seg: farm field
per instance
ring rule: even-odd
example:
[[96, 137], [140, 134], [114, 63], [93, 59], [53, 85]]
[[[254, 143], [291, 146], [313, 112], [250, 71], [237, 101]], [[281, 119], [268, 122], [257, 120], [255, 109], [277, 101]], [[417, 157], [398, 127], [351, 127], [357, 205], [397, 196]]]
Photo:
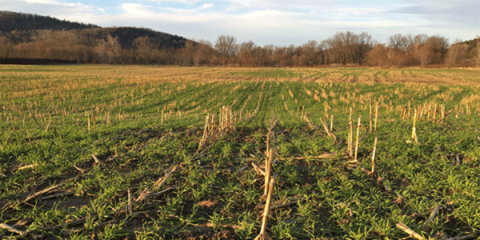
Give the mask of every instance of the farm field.
[[417, 239], [477, 239], [480, 234], [480, 69], [264, 68], [183, 68], [179, 67], [82, 65], [34, 66], [0, 65], [0, 238], [41, 239], [257, 239], [356, 239], [401, 239], [411, 235]]

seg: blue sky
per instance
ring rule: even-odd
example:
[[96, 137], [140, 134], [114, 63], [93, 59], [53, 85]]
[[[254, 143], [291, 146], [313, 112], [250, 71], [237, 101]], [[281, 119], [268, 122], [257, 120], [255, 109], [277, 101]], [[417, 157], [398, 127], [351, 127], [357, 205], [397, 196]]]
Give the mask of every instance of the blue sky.
[[456, 1], [446, 0], [394, 0], [390, 1], [368, 0], [364, 1], [340, 0], [326, 0], [322, 1], [308, 0], [197, 0], [122, 0], [118, 1], [108, 0], [0, 0], [0, 10], [40, 14], [73, 21], [96, 24], [104, 27], [117, 26], [126, 26], [145, 27], [197, 40], [202, 39], [214, 42], [218, 35], [222, 34], [235, 36], [238, 42], [251, 40], [259, 45], [269, 44], [282, 45], [299, 45], [311, 40], [321, 41], [328, 38], [339, 31], [367, 32], [377, 41], [385, 43], [389, 36], [398, 33], [414, 35], [418, 34], [439, 35], [449, 38], [451, 43], [457, 39], [468, 40], [480, 35], [480, 0], [460, 0]]

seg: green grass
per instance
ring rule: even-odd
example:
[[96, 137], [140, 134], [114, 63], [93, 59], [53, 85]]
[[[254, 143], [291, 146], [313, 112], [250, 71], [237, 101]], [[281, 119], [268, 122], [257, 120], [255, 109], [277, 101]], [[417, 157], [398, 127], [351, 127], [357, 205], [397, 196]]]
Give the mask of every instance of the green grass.
[[[263, 194], [263, 178], [250, 167], [252, 163], [263, 165], [268, 125], [276, 118], [275, 137], [271, 142], [276, 154], [273, 171], [277, 176], [273, 201], [299, 195], [298, 203], [273, 210], [268, 222], [268, 234], [276, 239], [400, 239], [408, 236], [394, 226], [400, 221], [427, 239], [442, 236], [451, 237], [480, 232], [480, 169], [480, 141], [476, 140], [480, 132], [480, 90], [478, 86], [401, 83], [383, 84], [310, 81], [336, 76], [384, 76], [394, 80], [395, 76], [420, 78], [429, 75], [448, 77], [451, 71], [463, 79], [471, 77], [471, 70], [407, 70], [343, 69], [239, 69], [90, 66], [61, 66], [0, 66], [0, 222], [30, 232], [26, 239], [41, 235], [50, 238], [88, 239], [93, 236], [99, 239], [180, 239], [190, 238], [219, 239], [254, 239], [260, 230], [261, 212], [255, 208]], [[201, 157], [199, 166], [195, 155], [202, 137], [206, 114], [219, 113], [222, 106], [231, 106], [238, 119], [235, 129], [225, 134]], [[409, 143], [413, 121], [393, 110], [387, 115], [386, 106], [401, 110], [409, 104], [413, 115], [413, 108], [431, 104], [445, 105], [446, 112], [452, 110], [443, 123], [433, 123], [423, 118], [417, 122], [418, 144]], [[349, 114], [344, 110], [354, 108], [353, 119], [362, 118], [361, 136], [365, 135], [359, 146], [359, 168], [352, 167], [345, 156]], [[159, 191], [176, 187], [164, 194], [134, 204], [134, 216], [127, 215], [128, 189], [136, 199], [145, 188], [152, 189], [156, 181], [177, 164], [182, 165]], [[311, 129], [300, 114], [305, 111], [311, 123], [321, 125], [319, 118], [325, 118], [324, 101], [330, 106], [328, 113], [334, 116], [333, 132], [338, 140], [328, 137], [322, 127]], [[389, 191], [360, 168], [370, 169], [374, 137], [378, 137], [376, 171], [390, 187]], [[370, 102], [379, 102], [380, 109], [377, 132], [367, 132]], [[23, 204], [27, 196], [59, 183], [64, 184]], [[431, 212], [438, 205], [442, 206], [436, 217], [424, 225]], [[333, 159], [314, 158], [327, 152], [336, 153]], [[0, 228], [0, 236], [19, 236]], [[89, 131], [87, 114], [96, 116], [95, 129], [91, 118]], [[400, 204], [394, 203], [399, 194], [405, 200]], [[78, 225], [60, 225], [83, 219]], [[22, 170], [18, 168], [31, 164], [37, 166]], [[213, 223], [216, 227], [201, 227], [207, 223]], [[223, 225], [236, 225], [243, 229], [235, 229]], [[97, 165], [91, 154], [101, 159]], [[466, 114], [466, 102], [472, 113]], [[108, 113], [112, 123], [106, 124]], [[229, 81], [226, 75], [236, 77]]]

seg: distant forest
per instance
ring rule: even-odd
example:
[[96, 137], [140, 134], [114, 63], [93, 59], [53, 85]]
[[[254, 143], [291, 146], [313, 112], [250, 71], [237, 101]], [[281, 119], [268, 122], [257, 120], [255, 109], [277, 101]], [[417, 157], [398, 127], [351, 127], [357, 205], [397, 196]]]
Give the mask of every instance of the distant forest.
[[319, 42], [312, 40], [300, 46], [277, 46], [270, 44], [261, 47], [252, 42], [237, 43], [236, 37], [220, 35], [214, 44], [207, 41], [194, 41], [178, 36], [142, 28], [125, 27], [103, 28], [95, 25], [62, 21], [51, 17], [9, 12], [0, 12], [0, 63], [56, 63], [60, 62], [79, 63], [120, 64], [151, 64], [193, 66], [210, 65], [250, 67], [273, 67], [338, 66], [379, 66], [383, 67], [430, 66], [471, 67], [480, 65], [480, 38], [462, 42], [449, 43], [447, 38], [440, 36], [430, 36], [422, 34], [416, 36], [396, 34], [389, 37], [388, 43], [377, 43], [368, 33], [338, 32], [330, 38]]

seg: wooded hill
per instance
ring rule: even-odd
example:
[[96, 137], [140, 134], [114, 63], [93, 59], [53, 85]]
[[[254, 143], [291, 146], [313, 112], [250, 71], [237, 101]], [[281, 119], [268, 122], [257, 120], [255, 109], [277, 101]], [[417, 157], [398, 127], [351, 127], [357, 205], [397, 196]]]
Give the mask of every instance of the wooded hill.
[[117, 38], [122, 48], [130, 48], [134, 47], [134, 40], [140, 37], [148, 37], [151, 42], [157, 43], [159, 49], [166, 48], [176, 48], [185, 46], [186, 38], [145, 28], [126, 27], [104, 28], [96, 25], [73, 22], [62, 20], [47, 16], [43, 16], [32, 14], [19, 13], [4, 11], [0, 11], [0, 37], [5, 36], [14, 44], [18, 44], [24, 42], [36, 41], [40, 35], [45, 35], [45, 30], [56, 31], [71, 31], [73, 34], [86, 36], [83, 38], [89, 38], [92, 43], [98, 40], [106, 40], [108, 35]]
[[0, 11], [0, 32], [22, 31], [43, 30], [79, 30], [89, 28], [100, 28], [100, 26], [95, 25], [91, 24], [87, 24], [72, 22], [64, 20], [63, 21], [52, 17], [46, 16], [42, 16], [34, 14], [29, 14], [12, 12], [6, 11]]

